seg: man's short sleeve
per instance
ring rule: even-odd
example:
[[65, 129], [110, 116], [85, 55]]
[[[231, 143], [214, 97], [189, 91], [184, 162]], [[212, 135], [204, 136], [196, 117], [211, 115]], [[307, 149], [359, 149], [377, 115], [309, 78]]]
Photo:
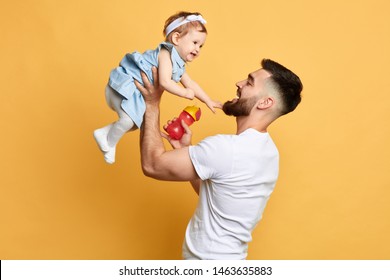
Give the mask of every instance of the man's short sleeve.
[[222, 178], [226, 174], [230, 174], [231, 170], [232, 162], [232, 154], [233, 154], [231, 142], [232, 141], [231, 136], [223, 135], [218, 135], [216, 136], [208, 137], [195, 146], [189, 146], [189, 154], [193, 165], [198, 175], [202, 180]]

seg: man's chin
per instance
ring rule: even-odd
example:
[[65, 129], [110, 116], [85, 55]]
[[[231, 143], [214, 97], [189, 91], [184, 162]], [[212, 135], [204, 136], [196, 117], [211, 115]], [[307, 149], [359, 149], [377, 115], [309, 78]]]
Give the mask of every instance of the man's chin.
[[244, 99], [236, 98], [230, 101], [225, 102], [222, 109], [226, 115], [238, 117], [243, 116], [249, 116], [250, 113], [253, 107], [256, 103], [258, 98], [256, 97], [252, 97], [250, 98]]
[[237, 116], [236, 114], [236, 110], [234, 105], [236, 104], [239, 99], [237, 98], [234, 99], [230, 101], [226, 101], [223, 105], [222, 109], [225, 114], [229, 116]]

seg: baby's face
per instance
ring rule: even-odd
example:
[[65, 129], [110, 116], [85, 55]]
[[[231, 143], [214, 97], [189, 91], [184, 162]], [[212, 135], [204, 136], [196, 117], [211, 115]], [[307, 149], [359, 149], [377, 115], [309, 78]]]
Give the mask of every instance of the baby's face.
[[191, 29], [188, 33], [181, 37], [179, 37], [177, 43], [176, 48], [179, 54], [183, 60], [187, 62], [191, 62], [200, 55], [200, 50], [204, 44], [207, 36], [207, 34], [203, 32], [201, 32], [195, 29]]

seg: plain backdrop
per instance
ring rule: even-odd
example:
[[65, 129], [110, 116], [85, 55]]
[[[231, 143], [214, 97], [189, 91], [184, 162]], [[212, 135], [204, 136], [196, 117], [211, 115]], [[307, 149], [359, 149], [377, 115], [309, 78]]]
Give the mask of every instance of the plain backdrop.
[[[163, 39], [162, 31], [166, 18], [180, 10], [201, 12], [207, 21], [208, 37], [200, 57], [186, 67], [188, 73], [212, 97], [223, 102], [235, 98], [235, 83], [247, 77], [248, 73], [258, 69], [262, 58], [272, 58], [299, 74], [304, 84], [303, 99], [296, 111], [278, 120], [269, 130], [280, 151], [280, 177], [250, 244], [248, 259], [390, 259], [390, 178], [389, 174], [390, 158], [390, 81], [389, 76], [390, 52], [390, 2], [383, 0], [310, 1], [306, 0], [279, 1], [245, 0], [240, 1], [172, 0], [163, 1], [87, 0], [52, 1], [46, 0], [2, 1], [0, 13], [0, 79], [2, 88], [0, 92], [0, 259], [181, 259], [181, 247], [186, 226], [196, 206], [197, 197], [187, 182], [161, 182], [145, 177], [140, 167], [139, 130], [126, 135], [117, 146], [117, 162], [113, 165], [106, 164], [92, 136], [93, 130], [114, 121], [117, 116], [105, 104], [104, 89], [110, 72], [127, 52], [153, 50]], [[179, 98], [165, 93], [161, 105], [161, 120], [165, 121], [178, 115], [185, 106], [196, 104], [202, 108], [202, 119], [192, 126], [194, 144], [205, 137], [219, 133], [235, 133], [235, 120], [218, 111], [215, 115], [202, 103]]]

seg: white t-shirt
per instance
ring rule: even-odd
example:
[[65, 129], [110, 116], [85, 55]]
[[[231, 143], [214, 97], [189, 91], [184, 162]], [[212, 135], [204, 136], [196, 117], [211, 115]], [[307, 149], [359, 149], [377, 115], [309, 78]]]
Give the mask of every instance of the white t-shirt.
[[183, 247], [183, 259], [246, 259], [248, 243], [252, 240], [251, 232], [260, 220], [267, 202], [274, 188], [279, 173], [279, 153], [273, 141], [268, 133], [261, 133], [254, 129], [249, 129], [238, 135], [219, 135], [207, 138], [197, 145], [189, 147], [189, 154], [197, 174], [202, 180], [197, 208], [187, 227]]

